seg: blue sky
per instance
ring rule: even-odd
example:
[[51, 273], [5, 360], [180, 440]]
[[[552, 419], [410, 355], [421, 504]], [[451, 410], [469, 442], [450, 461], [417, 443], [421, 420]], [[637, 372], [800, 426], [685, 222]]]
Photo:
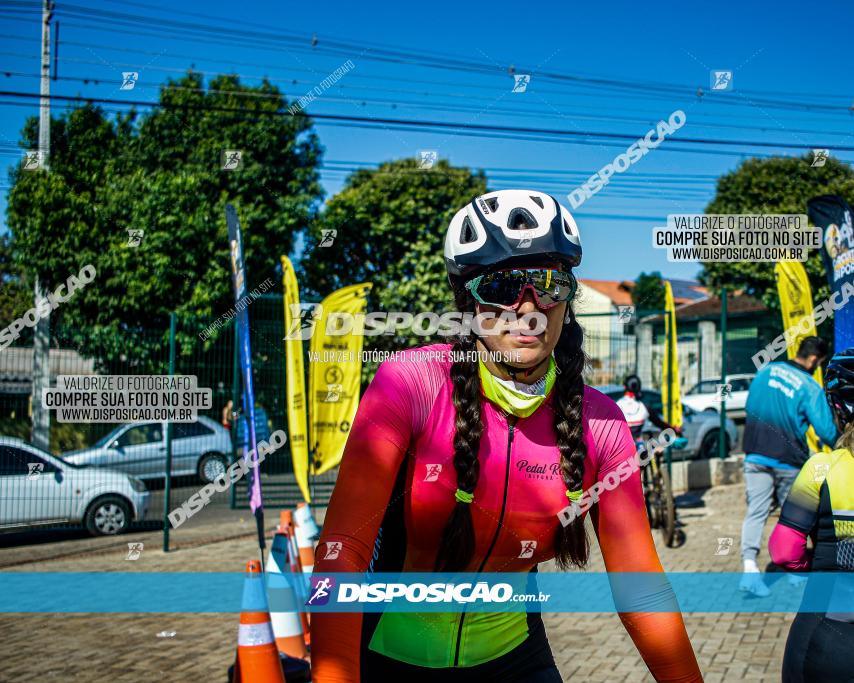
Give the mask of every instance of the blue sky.
[[[607, 279], [633, 278], [641, 271], [659, 270], [669, 277], [694, 277], [700, 265], [667, 263], [664, 252], [651, 248], [651, 231], [671, 213], [700, 213], [714, 195], [715, 179], [751, 155], [800, 155], [819, 145], [845, 161], [854, 160], [854, 151], [834, 151], [834, 146], [854, 147], [854, 118], [847, 110], [854, 100], [850, 47], [840, 29], [854, 25], [854, 9], [849, 3], [829, 2], [819, 8], [787, 1], [759, 6], [744, 2], [686, 3], [418, 3], [328, 2], [316, 3], [233, 2], [185, 0], [175, 12], [159, 0], [102, 1], [78, 0], [72, 6], [57, 0], [60, 29], [59, 76], [51, 85], [52, 93], [147, 101], [156, 99], [158, 84], [192, 66], [205, 73], [241, 73], [249, 83], [268, 75], [292, 99], [306, 93], [349, 59], [355, 67], [308, 106], [306, 112], [643, 136], [655, 123], [681, 108], [688, 123], [575, 211], [585, 247], [581, 277]], [[632, 139], [606, 141], [580, 136], [537, 141], [385, 127], [357, 128], [317, 121], [317, 131], [326, 150], [322, 182], [329, 196], [342, 188], [347, 169], [434, 150], [454, 164], [486, 169], [491, 189], [523, 186], [550, 192], [568, 204], [566, 194], [628, 147]], [[0, 3], [0, 78], [3, 91], [38, 93], [39, 14], [34, 11], [10, 12], [8, 3]], [[37, 100], [0, 96], [0, 163], [9, 167], [20, 156], [14, 149], [24, 119], [37, 113]], [[489, 66], [485, 72], [413, 65], [411, 53]], [[733, 70], [732, 92], [709, 92], [710, 70]], [[203, 41], [170, 35], [178, 22], [212, 28]], [[513, 93], [509, 65], [532, 76], [526, 93]], [[269, 47], [238, 32], [256, 30], [282, 34], [282, 41]], [[137, 71], [140, 77], [133, 91], [120, 91], [121, 71]], [[405, 53], [403, 64], [376, 60], [385, 48]], [[744, 141], [745, 146], [676, 142], [679, 137], [713, 141]], [[6, 178], [0, 179], [0, 211], [5, 212]], [[784, 149], [754, 144], [770, 142], [796, 146]], [[540, 74], [558, 74], [583, 80], [557, 80]], [[828, 109], [806, 109], [808, 102]]]

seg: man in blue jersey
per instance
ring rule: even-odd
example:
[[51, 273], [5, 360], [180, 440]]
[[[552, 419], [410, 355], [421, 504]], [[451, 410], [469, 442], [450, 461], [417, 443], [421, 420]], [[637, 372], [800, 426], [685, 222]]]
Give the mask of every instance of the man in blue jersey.
[[811, 375], [828, 355], [827, 343], [815, 336], [803, 338], [795, 359], [770, 363], [757, 374], [751, 384], [746, 407], [746, 421], [743, 442], [745, 454], [745, 477], [747, 510], [742, 529], [742, 556], [745, 573], [740, 585], [741, 589], [763, 597], [769, 592], [762, 579], [756, 560], [759, 552], [763, 530], [775, 493], [778, 505], [782, 506], [800, 469], [810, 456], [806, 438], [807, 429], [812, 426], [820, 439], [827, 444], [835, 443], [837, 432], [831, 411], [822, 389]]

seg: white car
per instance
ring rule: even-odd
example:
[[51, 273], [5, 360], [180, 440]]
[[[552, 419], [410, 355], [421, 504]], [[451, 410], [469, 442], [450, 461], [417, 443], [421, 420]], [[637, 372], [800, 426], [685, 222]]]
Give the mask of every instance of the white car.
[[[720, 413], [720, 402], [718, 386], [722, 384], [719, 378], [701, 381], [682, 397], [683, 402], [697, 412], [711, 411]], [[746, 404], [750, 386], [755, 374], [733, 374], [727, 376], [726, 383], [730, 384], [730, 391], [726, 397], [726, 406], [727, 414], [736, 417], [744, 417]]]
[[127, 531], [132, 521], [141, 521], [147, 512], [150, 494], [141, 480], [123, 473], [112, 470], [74, 465], [16, 438], [0, 437], [0, 530], [5, 531], [60, 524], [83, 524], [91, 535], [113, 535]]
[[[166, 423], [154, 422], [120, 425], [89, 448], [62, 453], [63, 460], [78, 465], [89, 465], [117, 470], [142, 479], [165, 478], [166, 436]], [[231, 435], [223, 426], [204, 416], [199, 416], [195, 423], [173, 423], [171, 473], [173, 477], [192, 475], [197, 475], [206, 483], [211, 482], [224, 473], [230, 463]]]

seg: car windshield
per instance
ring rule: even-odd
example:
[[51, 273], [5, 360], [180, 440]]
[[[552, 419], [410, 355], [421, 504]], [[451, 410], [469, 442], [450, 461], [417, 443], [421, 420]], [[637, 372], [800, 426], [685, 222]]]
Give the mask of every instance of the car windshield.
[[100, 448], [106, 446], [109, 442], [113, 440], [121, 427], [118, 427], [108, 433], [103, 437], [93, 444], [92, 448]]

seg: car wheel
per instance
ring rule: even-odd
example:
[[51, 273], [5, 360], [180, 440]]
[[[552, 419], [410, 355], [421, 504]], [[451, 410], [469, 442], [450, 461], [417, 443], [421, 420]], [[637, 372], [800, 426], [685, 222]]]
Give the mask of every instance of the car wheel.
[[[699, 457], [703, 459], [718, 457], [719, 453], [719, 446], [718, 442], [719, 434], [719, 429], [712, 429], [703, 438], [699, 452]], [[727, 434], [725, 437], [725, 454], [728, 456], [730, 452], [730, 439]]]
[[95, 536], [123, 534], [129, 527], [131, 519], [131, 513], [130, 506], [126, 500], [117, 496], [105, 496], [94, 501], [88, 509], [85, 518], [85, 525], [90, 534]]
[[203, 456], [200, 460], [198, 466], [198, 477], [205, 483], [211, 483], [226, 472], [228, 465], [227, 459], [222, 454], [216, 453], [210, 453]]

